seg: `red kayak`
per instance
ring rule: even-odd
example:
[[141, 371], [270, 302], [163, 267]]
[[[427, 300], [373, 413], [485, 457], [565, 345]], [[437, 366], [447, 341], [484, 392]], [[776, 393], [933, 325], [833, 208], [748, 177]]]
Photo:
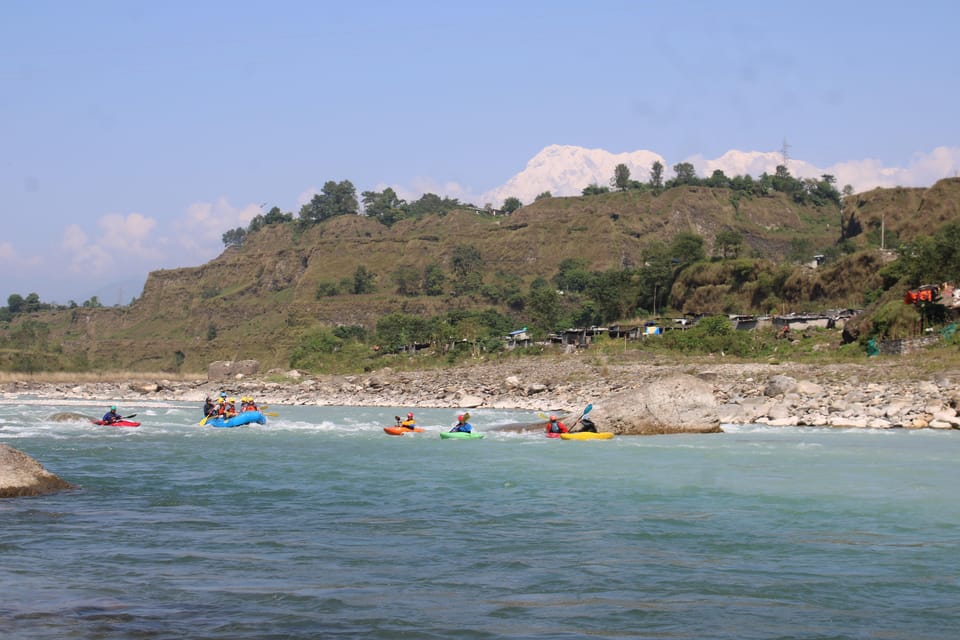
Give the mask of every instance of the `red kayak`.
[[97, 425], [107, 426], [124, 427], [139, 427], [142, 423], [126, 420], [121, 420], [110, 423], [106, 423], [101, 420], [92, 420], [92, 422]]
[[384, 427], [385, 434], [401, 436], [407, 433], [419, 433], [424, 432], [424, 429], [417, 427], [411, 428], [399, 426], [393, 426], [389, 427]]

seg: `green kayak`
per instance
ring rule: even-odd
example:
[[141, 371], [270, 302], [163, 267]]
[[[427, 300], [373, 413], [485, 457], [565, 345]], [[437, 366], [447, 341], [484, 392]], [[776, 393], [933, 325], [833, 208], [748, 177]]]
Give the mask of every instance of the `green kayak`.
[[484, 437], [484, 434], [476, 432], [441, 432], [439, 436], [443, 439], [480, 439]]

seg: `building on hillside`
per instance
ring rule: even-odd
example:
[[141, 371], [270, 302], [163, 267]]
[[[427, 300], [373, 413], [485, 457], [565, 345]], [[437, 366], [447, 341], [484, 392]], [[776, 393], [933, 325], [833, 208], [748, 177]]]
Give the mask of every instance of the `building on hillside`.
[[531, 346], [533, 342], [526, 327], [521, 328], [523, 329], [513, 331], [504, 336], [507, 349], [513, 349], [517, 347], [526, 347]]

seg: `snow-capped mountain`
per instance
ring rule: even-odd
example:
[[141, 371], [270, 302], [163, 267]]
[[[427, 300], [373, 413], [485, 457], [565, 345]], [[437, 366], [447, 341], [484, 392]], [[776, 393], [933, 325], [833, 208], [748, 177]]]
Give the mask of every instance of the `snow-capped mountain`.
[[667, 167], [663, 157], [656, 153], [644, 150], [615, 154], [602, 149], [590, 149], [568, 145], [550, 145], [542, 150], [529, 161], [523, 171], [515, 175], [503, 185], [484, 194], [481, 199], [499, 206], [507, 197], [517, 197], [525, 204], [531, 203], [538, 194], [548, 191], [554, 196], [565, 196], [580, 195], [583, 189], [591, 184], [609, 186], [615, 167], [623, 163], [630, 169], [631, 179], [648, 182], [650, 169], [655, 161], [659, 161]]
[[[764, 172], [771, 174], [785, 161], [781, 152], [767, 152], [730, 150], [714, 160], [696, 156], [668, 163], [659, 153], [646, 150], [615, 154], [602, 149], [590, 149], [568, 145], [549, 145], [539, 152], [528, 162], [525, 168], [502, 185], [481, 195], [479, 202], [500, 206], [507, 197], [515, 197], [528, 205], [541, 193], [548, 191], [554, 196], [580, 195], [590, 183], [608, 187], [616, 166], [622, 163], [629, 167], [631, 179], [643, 182], [649, 182], [651, 165], [658, 160], [664, 165], [664, 180], [674, 176], [672, 167], [679, 162], [692, 163], [699, 177], [709, 177], [717, 168], [730, 177], [746, 174], [758, 179]], [[834, 175], [838, 189], [848, 184], [858, 192], [878, 187], [928, 186], [940, 179], [957, 175], [960, 170], [960, 147], [939, 147], [928, 153], [915, 154], [907, 167], [884, 167], [880, 161], [872, 159], [846, 161], [822, 168], [805, 161], [792, 158], [786, 160], [791, 175], [798, 178], [818, 178], [824, 174]]]

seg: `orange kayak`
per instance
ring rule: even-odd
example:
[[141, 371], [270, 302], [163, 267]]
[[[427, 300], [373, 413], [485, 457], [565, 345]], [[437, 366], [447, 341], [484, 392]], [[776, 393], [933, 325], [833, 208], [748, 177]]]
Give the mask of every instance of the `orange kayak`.
[[386, 434], [400, 436], [410, 432], [419, 433], [426, 431], [419, 427], [410, 428], [399, 426], [392, 426], [388, 427], [383, 427]]

